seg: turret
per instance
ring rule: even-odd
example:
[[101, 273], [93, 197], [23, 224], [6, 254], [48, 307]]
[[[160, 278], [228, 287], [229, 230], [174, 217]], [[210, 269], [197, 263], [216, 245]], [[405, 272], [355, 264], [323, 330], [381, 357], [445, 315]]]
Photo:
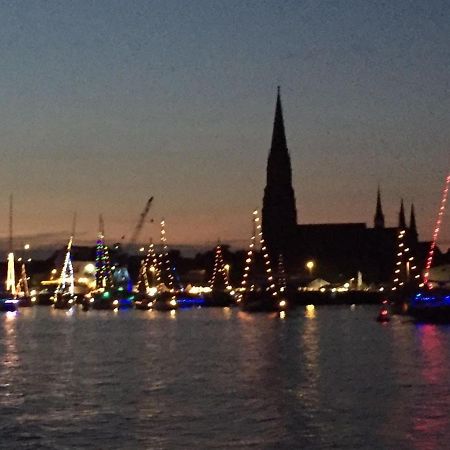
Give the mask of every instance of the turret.
[[403, 198], [402, 200], [401, 198], [401, 204], [399, 214], [398, 228], [401, 229], [405, 229], [407, 228], [406, 223]]
[[378, 187], [377, 196], [376, 212], [374, 218], [374, 228], [379, 229], [383, 229], [385, 226], [385, 222], [384, 215], [382, 209], [381, 198], [380, 187]]

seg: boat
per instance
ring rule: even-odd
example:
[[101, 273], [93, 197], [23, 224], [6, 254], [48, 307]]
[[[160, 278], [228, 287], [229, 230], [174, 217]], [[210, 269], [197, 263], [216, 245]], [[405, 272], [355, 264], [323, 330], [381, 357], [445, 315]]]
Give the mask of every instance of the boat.
[[423, 290], [413, 295], [410, 301], [408, 312], [417, 322], [434, 323], [450, 323], [450, 290], [435, 288], [436, 289]]
[[168, 291], [164, 291], [166, 292], [161, 292], [156, 294], [153, 301], [152, 308], [159, 311], [167, 311], [174, 310], [178, 308], [178, 303], [175, 293]]
[[56, 292], [53, 298], [53, 307], [56, 309], [69, 309], [73, 307], [75, 305], [76, 301], [75, 295], [69, 292]]
[[134, 307], [135, 294], [120, 288], [116, 289], [115, 288], [105, 289], [106, 290], [101, 289], [88, 294], [86, 302], [94, 309], [99, 310], [108, 310], [129, 309]]
[[432, 267], [434, 254], [438, 240], [439, 232], [442, 227], [442, 223], [450, 185], [450, 172], [446, 178], [437, 217], [433, 235], [423, 275], [423, 281], [420, 286], [421, 289], [416, 292], [410, 299], [408, 313], [418, 322], [443, 323], [450, 323], [450, 282], [440, 281], [435, 283], [430, 278], [430, 271]]
[[[237, 303], [242, 310], [248, 312], [277, 312], [284, 311], [289, 308], [290, 303], [277, 286], [277, 281], [274, 277], [272, 271], [270, 258], [264, 241], [261, 229], [261, 222], [256, 209], [253, 213], [253, 233], [247, 254], [246, 263], [242, 283], [237, 298]], [[263, 263], [264, 279], [260, 279], [256, 278], [251, 281], [251, 276], [252, 268], [255, 264], [255, 249], [257, 236], [259, 236], [261, 251], [263, 258]]]
[[116, 286], [114, 282], [113, 274], [112, 274], [108, 247], [105, 243], [103, 218], [100, 215], [100, 224], [96, 247], [96, 286], [94, 290], [86, 295], [82, 305], [90, 305], [93, 309], [102, 310], [108, 310], [129, 309], [134, 307], [135, 293], [122, 286]]
[[60, 278], [53, 297], [53, 307], [57, 309], [70, 309], [75, 305], [76, 299], [74, 288], [74, 277], [71, 256], [71, 251], [73, 240], [73, 233], [70, 237], [67, 245], [65, 257]]
[[[134, 305], [137, 310], [148, 310], [152, 308], [154, 299], [157, 289], [154, 285], [155, 283], [155, 274], [158, 270], [158, 266], [157, 257], [154, 248], [153, 242], [150, 242], [146, 257], [141, 262], [135, 296]], [[150, 274], [151, 279], [148, 278]]]
[[212, 307], [227, 307], [236, 303], [233, 295], [235, 293], [232, 288], [229, 278], [229, 272], [230, 266], [224, 262], [222, 251], [222, 247], [219, 243], [216, 247], [214, 264], [212, 276], [209, 282], [209, 291], [203, 294], [203, 306]]
[[382, 305], [380, 309], [376, 318], [376, 321], [383, 323], [391, 321], [390, 320], [390, 316], [388, 306], [388, 300], [383, 300], [382, 303]]
[[28, 279], [26, 271], [25, 263], [22, 263], [21, 270], [21, 275], [19, 279], [16, 289], [16, 298], [18, 299], [19, 303], [18, 302], [19, 307], [30, 307], [34, 305], [36, 301], [36, 296], [32, 296], [29, 289], [28, 283]]
[[0, 295], [0, 312], [14, 312], [18, 310], [18, 306], [19, 300], [18, 300], [12, 296], [11, 296], [9, 292], [1, 292]]
[[213, 289], [211, 292], [204, 294], [204, 306], [209, 307], [227, 307], [235, 304], [234, 294], [233, 296], [234, 291], [224, 290], [219, 290]]
[[245, 292], [240, 298], [239, 305], [242, 310], [248, 312], [276, 312], [285, 309], [286, 305], [285, 300], [279, 300], [268, 292], [264, 290], [256, 290]]

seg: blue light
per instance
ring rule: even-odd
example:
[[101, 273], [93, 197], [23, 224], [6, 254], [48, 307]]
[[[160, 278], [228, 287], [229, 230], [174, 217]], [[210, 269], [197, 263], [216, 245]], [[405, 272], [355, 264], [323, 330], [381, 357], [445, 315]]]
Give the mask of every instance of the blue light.
[[181, 298], [177, 299], [177, 304], [181, 306], [181, 307], [196, 306], [201, 306], [205, 304], [205, 299], [200, 297], [196, 297], [192, 298], [188, 297], [186, 298]]

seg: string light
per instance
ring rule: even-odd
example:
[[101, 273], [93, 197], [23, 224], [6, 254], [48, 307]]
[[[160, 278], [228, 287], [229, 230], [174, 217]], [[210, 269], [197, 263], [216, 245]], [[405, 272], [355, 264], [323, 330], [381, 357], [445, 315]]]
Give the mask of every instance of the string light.
[[395, 266], [393, 283], [391, 291], [395, 292], [396, 291], [407, 283], [416, 282], [418, 277], [415, 273], [417, 268], [414, 262], [414, 256], [410, 255], [410, 248], [405, 246], [405, 240], [408, 238], [406, 229], [399, 229], [397, 237], [397, 260]]
[[432, 287], [429, 281], [430, 270], [432, 263], [441, 225], [444, 213], [447, 200], [449, 187], [450, 183], [450, 173], [446, 179], [443, 190], [442, 194], [441, 201], [433, 234], [432, 240], [426, 262], [425, 269], [423, 277], [423, 281], [424, 285], [430, 288]]
[[154, 284], [154, 279], [160, 280], [160, 272], [158, 267], [158, 263], [157, 256], [155, 251], [153, 242], [151, 240], [145, 259], [141, 262], [141, 266], [139, 274], [138, 287], [137, 285], [138, 291], [143, 292], [143, 287], [147, 293], [151, 287], [148, 274], [149, 270], [152, 274], [152, 285]]
[[99, 231], [96, 248], [96, 289], [112, 287], [113, 284], [112, 277], [108, 247], [105, 243], [104, 238], [103, 231]]
[[162, 283], [162, 274], [166, 274], [168, 286], [170, 292], [175, 292], [174, 285], [174, 278], [173, 274], [171, 270], [166, 234], [165, 227], [165, 222], [164, 218], [161, 222], [161, 227], [160, 238], [162, 246], [162, 251], [159, 256], [160, 256], [158, 265], [159, 269], [159, 276], [158, 281]]
[[283, 256], [282, 254], [279, 254], [278, 261], [277, 274], [277, 278], [278, 284], [280, 288], [280, 291], [285, 291], [287, 288], [287, 280]]
[[12, 294], [14, 297], [16, 294], [15, 273], [14, 253], [11, 251], [12, 252], [8, 253], [7, 262], [8, 262], [7, 271], [6, 290]]
[[26, 270], [25, 263], [22, 263], [21, 270], [21, 276], [17, 284], [16, 293], [18, 294], [22, 294], [23, 297], [29, 297], [30, 294], [29, 289], [27, 275]]
[[61, 273], [60, 280], [58, 285], [55, 291], [55, 294], [62, 294], [68, 292], [72, 297], [74, 294], [74, 278], [73, 267], [71, 259], [71, 249], [72, 245], [73, 237], [71, 236], [68, 243], [63, 266]]
[[242, 278], [240, 293], [237, 299], [237, 302], [241, 302], [245, 293], [250, 292], [255, 290], [255, 285], [253, 284], [249, 285], [248, 280], [252, 265], [254, 264], [255, 254], [254, 248], [258, 237], [263, 257], [267, 283], [266, 291], [270, 293], [274, 297], [278, 297], [278, 292], [274, 278], [272, 274], [270, 258], [265, 243], [262, 232], [260, 219], [258, 214], [258, 210], [254, 210], [252, 218], [253, 227], [253, 231], [246, 260], [246, 265], [244, 269], [243, 280]]
[[217, 244], [215, 254], [215, 259], [213, 273], [209, 283], [211, 290], [213, 290], [216, 286], [216, 279], [218, 278], [218, 274], [221, 274], [226, 290], [232, 290], [229, 280], [229, 276], [228, 271], [224, 262], [223, 258], [221, 245]]

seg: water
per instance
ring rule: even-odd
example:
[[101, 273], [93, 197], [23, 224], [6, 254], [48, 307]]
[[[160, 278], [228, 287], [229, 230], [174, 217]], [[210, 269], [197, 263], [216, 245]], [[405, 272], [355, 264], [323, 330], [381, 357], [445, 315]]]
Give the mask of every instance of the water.
[[259, 448], [377, 449], [408, 448], [427, 449], [448, 448], [450, 434], [450, 326], [414, 325], [404, 317], [395, 317], [388, 325], [375, 322], [377, 307], [359, 306], [352, 310], [348, 307], [318, 307], [313, 311], [299, 310], [289, 314], [283, 319], [275, 315], [250, 315], [228, 309], [180, 310], [175, 314], [143, 311], [69, 313], [44, 307], [24, 309], [17, 315], [1, 314], [0, 321], [0, 449], [53, 449], [76, 448], [114, 449], [165, 448]]

